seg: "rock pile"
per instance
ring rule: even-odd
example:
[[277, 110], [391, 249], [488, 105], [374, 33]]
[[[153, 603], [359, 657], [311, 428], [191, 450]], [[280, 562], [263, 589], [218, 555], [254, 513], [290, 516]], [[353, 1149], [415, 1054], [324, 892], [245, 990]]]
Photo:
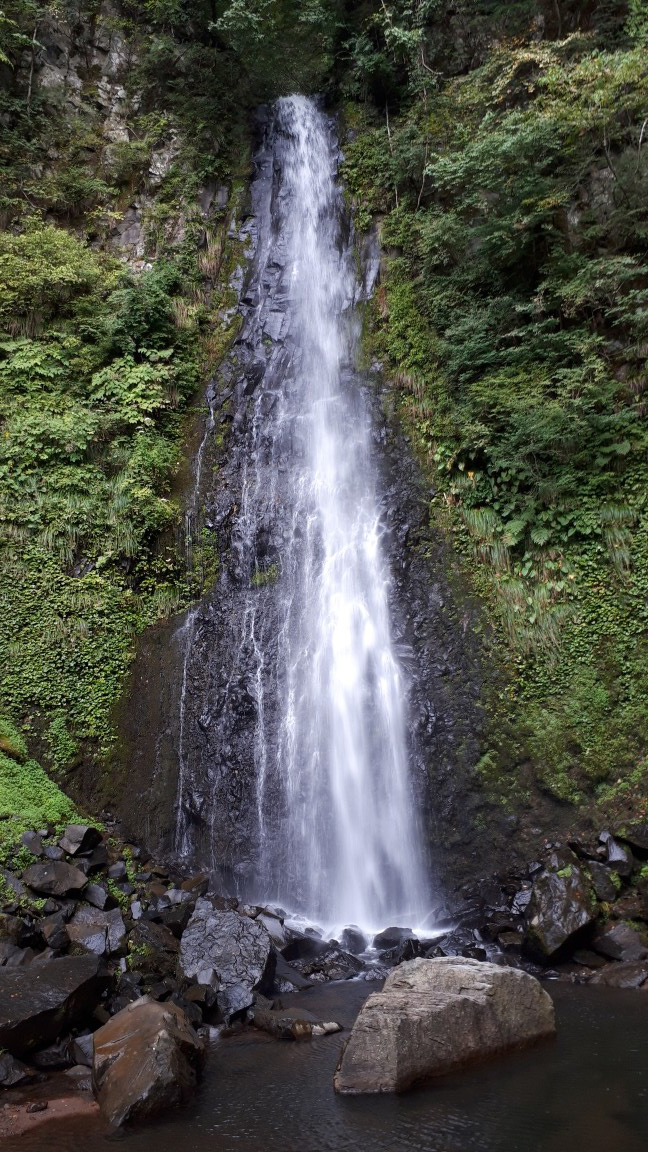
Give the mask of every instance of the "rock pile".
[[[402, 926], [388, 927], [370, 942], [356, 926], [347, 926], [339, 941], [326, 939], [313, 927], [296, 928], [281, 908], [244, 905], [233, 899], [208, 895], [209, 876], [185, 876], [152, 860], [145, 852], [89, 825], [70, 825], [61, 836], [49, 828], [25, 834], [14, 855], [23, 867], [0, 871], [0, 1086], [10, 1087], [63, 1068], [80, 1070], [74, 1081], [87, 1088], [97, 1032], [144, 998], [186, 1023], [204, 1041], [209, 1026], [252, 1024], [288, 1041], [326, 1034], [334, 1024], [310, 1018], [308, 1012], [287, 1012], [277, 997], [332, 979], [383, 980], [394, 967], [418, 959], [451, 957], [497, 964], [571, 980], [629, 988], [648, 986], [648, 828], [625, 829], [622, 834], [602, 833], [596, 842], [575, 839], [566, 844], [551, 844], [523, 872], [488, 878], [462, 890], [455, 902], [433, 911], [434, 937], [425, 938]], [[174, 1100], [174, 1093], [150, 1091], [155, 1098]], [[124, 1119], [141, 1114], [129, 1103]]]
[[638, 987], [648, 982], [648, 827], [628, 828], [614, 835], [604, 830], [595, 842], [574, 837], [567, 844], [547, 843], [538, 859], [521, 871], [489, 878], [465, 887], [454, 901], [434, 911], [431, 919], [437, 932], [433, 940], [418, 939], [408, 929], [391, 928], [373, 940], [382, 962], [392, 965], [418, 957], [460, 957], [492, 961], [575, 982], [603, 983], [618, 987]]
[[[209, 876], [185, 877], [151, 860], [142, 850], [86, 825], [69, 825], [61, 836], [48, 829], [26, 833], [14, 854], [25, 866], [0, 874], [0, 990], [0, 1086], [12, 1087], [61, 1069], [80, 1070], [74, 1082], [87, 1091], [93, 1065], [95, 1089], [107, 1117], [114, 1123], [127, 1123], [155, 1113], [159, 1103], [183, 1100], [198, 1074], [199, 1062], [192, 1056], [186, 1066], [186, 1043], [177, 1039], [189, 1029], [189, 1049], [202, 1050], [207, 1026], [245, 1020], [285, 1040], [322, 1035], [338, 1026], [301, 1014], [285, 1015], [279, 1000], [267, 998], [312, 985], [311, 981], [354, 976], [363, 963], [333, 943], [286, 928], [284, 911], [273, 907], [239, 906], [236, 900], [207, 896]], [[97, 1047], [115, 1029], [122, 1068], [139, 1059], [126, 1043], [127, 1037], [152, 1033], [161, 1028], [156, 1044], [161, 1059], [145, 1068], [138, 1079], [110, 1072]], [[300, 960], [294, 965], [280, 953], [292, 949]], [[312, 980], [300, 972], [300, 965], [313, 971]], [[128, 1084], [132, 1087], [122, 1099], [118, 1088]]]

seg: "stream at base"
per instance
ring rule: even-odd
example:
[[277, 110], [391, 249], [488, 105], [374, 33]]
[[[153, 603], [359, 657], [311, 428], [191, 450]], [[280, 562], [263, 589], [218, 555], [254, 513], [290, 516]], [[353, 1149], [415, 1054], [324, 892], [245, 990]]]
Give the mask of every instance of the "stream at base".
[[[558, 1040], [469, 1069], [401, 1096], [339, 1098], [333, 1093], [332, 1076], [345, 1033], [303, 1043], [280, 1042], [250, 1030], [217, 1043], [211, 1052], [198, 1098], [188, 1107], [163, 1123], [132, 1133], [109, 1136], [100, 1131], [95, 1120], [46, 1124], [19, 1138], [3, 1141], [3, 1152], [111, 1152], [258, 1152], [645, 1152], [648, 1129], [648, 1063], [645, 1038], [648, 1033], [648, 994], [550, 984], [549, 989], [557, 1008]], [[356, 981], [315, 988], [283, 1002], [297, 1003], [349, 1027], [367, 994], [377, 988]]]

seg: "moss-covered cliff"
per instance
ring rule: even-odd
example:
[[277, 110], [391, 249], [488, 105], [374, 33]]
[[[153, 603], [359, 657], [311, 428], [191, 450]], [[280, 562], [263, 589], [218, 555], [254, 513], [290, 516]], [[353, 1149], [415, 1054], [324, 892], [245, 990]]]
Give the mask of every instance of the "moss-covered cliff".
[[648, 14], [645, 4], [437, 3], [375, 5], [358, 30], [347, 80], [349, 139], [345, 175], [362, 219], [379, 216], [388, 257], [372, 337], [393, 379], [401, 413], [435, 489], [430, 515], [450, 531], [492, 613], [497, 658], [509, 666], [508, 688], [490, 699], [491, 735], [476, 770], [484, 785], [515, 809], [539, 789], [578, 810], [597, 802], [608, 815], [645, 812], [648, 543], [646, 527], [646, 253]]

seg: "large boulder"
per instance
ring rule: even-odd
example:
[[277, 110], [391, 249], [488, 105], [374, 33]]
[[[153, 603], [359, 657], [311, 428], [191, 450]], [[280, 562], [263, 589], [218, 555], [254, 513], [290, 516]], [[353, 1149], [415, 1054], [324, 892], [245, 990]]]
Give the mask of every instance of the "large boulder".
[[60, 861], [50, 861], [32, 865], [25, 870], [23, 878], [28, 887], [39, 894], [56, 897], [79, 895], [87, 884], [87, 878], [81, 870], [73, 865]]
[[218, 1007], [226, 1021], [253, 1003], [253, 989], [268, 990], [272, 983], [276, 956], [269, 933], [262, 923], [231, 911], [219, 911], [214, 909], [210, 901], [199, 899], [180, 943], [180, 966], [185, 977], [210, 986], [216, 991]]
[[108, 977], [99, 958], [95, 956], [55, 958], [43, 966], [23, 968], [0, 968], [0, 1047], [17, 1056], [26, 1055], [32, 1050], [49, 1045], [92, 1012], [100, 1000], [108, 984]]
[[382, 991], [372, 994], [363, 1005], [341, 1057], [333, 1080], [336, 1091], [345, 1094], [400, 1092], [418, 1081], [447, 1072], [464, 1064], [529, 1044], [555, 1033], [553, 1002], [535, 978], [521, 971], [475, 960], [443, 957], [438, 959], [417, 959], [403, 964], [388, 976]]
[[578, 944], [585, 931], [595, 925], [597, 914], [597, 902], [588, 876], [578, 864], [572, 853], [551, 856], [544, 871], [538, 875], [534, 881], [531, 899], [526, 910], [526, 934], [525, 943], [528, 950], [542, 960], [551, 960], [570, 946]]
[[185, 1102], [195, 1090], [204, 1056], [203, 1045], [181, 1009], [173, 1003], [160, 1004], [144, 996], [116, 1014], [94, 1034], [93, 1087], [103, 1115], [115, 1127], [149, 1118]]

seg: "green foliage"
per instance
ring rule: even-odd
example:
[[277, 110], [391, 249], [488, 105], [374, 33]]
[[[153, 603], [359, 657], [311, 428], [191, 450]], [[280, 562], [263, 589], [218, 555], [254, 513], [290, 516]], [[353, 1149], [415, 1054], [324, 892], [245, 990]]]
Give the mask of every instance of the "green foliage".
[[254, 98], [267, 98], [297, 90], [311, 91], [328, 84], [337, 34], [344, 12], [344, 5], [337, 0], [231, 0], [221, 6], [221, 13], [213, 25], [246, 69]]
[[[431, 512], [452, 529], [459, 550], [483, 563], [473, 577], [491, 604], [497, 637], [507, 640], [512, 679], [504, 698], [492, 702], [492, 737], [480, 770], [508, 794], [508, 772], [522, 779], [522, 764], [531, 764], [538, 785], [565, 803], [590, 801], [642, 810], [638, 777], [648, 744], [643, 698], [648, 682], [646, 591], [648, 567], [645, 492], [648, 290], [645, 213], [648, 179], [645, 115], [648, 104], [642, 5], [599, 7], [591, 18], [560, 2], [548, 20], [560, 43], [524, 37], [539, 6], [517, 4], [513, 24], [503, 30], [496, 5], [431, 5], [425, 14], [413, 4], [376, 5], [363, 33], [390, 73], [391, 90], [379, 92], [379, 104], [390, 101], [389, 123], [382, 108], [350, 106], [346, 116], [355, 134], [346, 151], [345, 177], [355, 202], [383, 215], [382, 236], [392, 254], [372, 325], [375, 350], [390, 365], [400, 394], [400, 412], [437, 490]], [[457, 67], [462, 49], [452, 35], [459, 21], [473, 58]], [[350, 88], [358, 95], [359, 60], [354, 59]], [[605, 51], [598, 47], [604, 26], [609, 33]]]
[[13, 332], [32, 333], [55, 315], [68, 314], [72, 311], [75, 298], [96, 288], [102, 278], [102, 264], [95, 254], [72, 234], [51, 225], [44, 225], [38, 220], [29, 220], [25, 231], [18, 234], [0, 233], [0, 323]]
[[26, 742], [22, 733], [5, 717], [0, 715], [0, 753], [5, 756], [14, 760], [22, 764], [27, 758], [28, 754]]
[[157, 550], [159, 534], [176, 523], [180, 512], [167, 493], [178, 460], [183, 426], [179, 416], [199, 384], [199, 313], [177, 326], [171, 293], [182, 294], [191, 283], [177, 264], [167, 259], [139, 277], [129, 276], [66, 230], [31, 219], [23, 230], [0, 236], [0, 249], [4, 278], [0, 304], [7, 333], [0, 343], [0, 389], [2, 420], [0, 447], [0, 566], [3, 590], [0, 600], [1, 693], [6, 710], [42, 729], [42, 754], [53, 767], [64, 772], [77, 761], [81, 742], [104, 749], [111, 740], [109, 713], [132, 655], [134, 634], [145, 622], [182, 605], [190, 591], [181, 560], [169, 561], [170, 548]]
[[50, 825], [60, 825], [73, 821], [77, 815], [73, 804], [47, 775], [39, 764], [32, 759], [19, 763], [0, 752], [0, 861], [6, 861], [10, 854], [12, 864], [16, 864], [15, 847], [24, 831]]
[[275, 585], [279, 577], [279, 568], [277, 564], [272, 564], [265, 568], [256, 567], [252, 577], [252, 583], [254, 587], [258, 588]]

